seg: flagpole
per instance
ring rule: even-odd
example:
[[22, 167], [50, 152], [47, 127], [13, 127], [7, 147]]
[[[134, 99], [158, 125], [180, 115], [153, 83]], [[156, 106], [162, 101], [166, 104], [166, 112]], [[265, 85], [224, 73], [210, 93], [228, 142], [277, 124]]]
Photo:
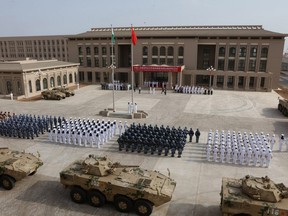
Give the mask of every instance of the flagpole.
[[[132, 37], [131, 40], [131, 77], [132, 93], [132, 108], [134, 105], [134, 77], [133, 62], [133, 46]], [[131, 31], [133, 27], [132, 28], [132, 23], [131, 26]], [[134, 113], [134, 108], [133, 111]]]
[[112, 73], [112, 83], [113, 89], [112, 87], [113, 91], [112, 90], [113, 94], [113, 112], [115, 112], [115, 94], [114, 79], [114, 70], [116, 66], [114, 64], [114, 41], [115, 41], [113, 37], [116, 37], [112, 34], [114, 34], [113, 28], [111, 24], [112, 33], [111, 40], [112, 52], [111, 59], [112, 61], [111, 65]]

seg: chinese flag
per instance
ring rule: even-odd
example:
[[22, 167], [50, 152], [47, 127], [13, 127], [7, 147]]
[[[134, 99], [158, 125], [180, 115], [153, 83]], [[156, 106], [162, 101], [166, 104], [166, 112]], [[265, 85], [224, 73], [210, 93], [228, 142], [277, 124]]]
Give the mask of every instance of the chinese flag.
[[133, 27], [132, 26], [131, 35], [131, 39], [134, 46], [136, 45], [137, 41], [137, 37]]

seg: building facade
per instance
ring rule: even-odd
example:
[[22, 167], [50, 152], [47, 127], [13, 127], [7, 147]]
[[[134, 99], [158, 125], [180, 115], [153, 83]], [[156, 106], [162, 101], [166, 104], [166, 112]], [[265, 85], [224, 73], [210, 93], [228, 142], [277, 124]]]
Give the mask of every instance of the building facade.
[[[168, 89], [176, 85], [211, 86], [215, 89], [221, 89], [263, 91], [269, 91], [278, 87], [285, 37], [288, 35], [269, 31], [258, 25], [246, 26], [170, 26], [134, 27], [138, 39], [137, 43], [133, 48], [133, 65], [180, 66], [185, 68], [179, 72], [162, 70], [152, 71], [143, 70], [134, 73], [134, 84], [141, 86], [150, 81], [167, 84]], [[111, 65], [116, 66], [114, 80], [131, 83], [131, 27], [119, 27], [114, 29], [116, 41], [112, 49], [111, 38], [111, 28], [93, 28], [89, 31], [75, 35], [27, 37], [0, 37], [0, 60], [20, 60], [28, 57], [40, 60], [57, 58], [59, 60], [79, 63], [79, 82], [97, 84], [112, 81]], [[216, 70], [207, 70], [211, 66]]]
[[35, 96], [40, 95], [43, 90], [51, 89], [54, 87], [64, 86], [68, 87], [73, 86], [79, 81], [77, 80], [78, 74], [78, 63], [72, 63], [55, 60], [48, 60], [40, 61], [27, 59], [27, 60], [20, 61], [0, 62], [0, 95], [7, 95], [12, 93], [18, 99], [25, 98], [29, 98]]
[[12, 37], [0, 37], [0, 61], [7, 61], [24, 60], [28, 58], [40, 60], [55, 59], [62, 61], [68, 61], [67, 37], [59, 35], [61, 36], [34, 36]]
[[[278, 87], [278, 83], [281, 66], [282, 54], [286, 35], [265, 30], [260, 26], [193, 26], [167, 27], [142, 27], [134, 28], [138, 39], [136, 46], [133, 46], [133, 65], [154, 65], [185, 66], [184, 70], [178, 73], [172, 72], [135, 72], [135, 83], [141, 86], [147, 81], [167, 82], [169, 88], [176, 84], [181, 85], [188, 85], [209, 86], [210, 81], [214, 89], [248, 90], [259, 91], [271, 91], [271, 89]], [[119, 80], [123, 82], [131, 82], [131, 28], [114, 28], [116, 41], [112, 52], [111, 39], [111, 28], [93, 28], [89, 31], [81, 34], [69, 36], [68, 41], [69, 61], [80, 62], [79, 75], [80, 82], [93, 83], [111, 82], [111, 74], [112, 54], [114, 58], [115, 72], [115, 80]], [[206, 70], [211, 66], [217, 70]]]

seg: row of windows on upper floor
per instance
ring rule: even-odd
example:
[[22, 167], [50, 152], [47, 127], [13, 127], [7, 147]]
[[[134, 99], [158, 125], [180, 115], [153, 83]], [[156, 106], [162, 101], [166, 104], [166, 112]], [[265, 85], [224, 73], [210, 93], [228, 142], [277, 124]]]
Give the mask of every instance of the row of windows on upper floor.
[[[247, 53], [247, 47], [243, 46], [241, 46], [238, 51], [238, 56], [241, 57], [246, 57]], [[233, 46], [234, 47], [229, 47], [228, 57], [236, 57], [237, 52], [237, 48]], [[251, 48], [250, 46], [250, 57], [257, 57], [258, 49], [256, 46], [252, 46]], [[267, 58], [268, 56], [268, 47], [262, 47], [261, 50], [261, 58]], [[218, 48], [220, 49], [219, 50], [218, 55], [220, 57], [225, 57], [226, 53], [226, 48], [222, 46]], [[205, 49], [204, 51], [204, 56], [205, 54]], [[208, 54], [208, 51], [207, 52]]]
[[[19, 49], [12, 47], [14, 48], [10, 47], [9, 50], [10, 53], [15, 53], [17, 49], [17, 52], [21, 52], [23, 53], [24, 51], [29, 52], [33, 52], [33, 49], [28, 47], [26, 47], [25, 51], [23, 47], [21, 48], [17, 48]], [[36, 47], [35, 47], [34, 51], [35, 53], [40, 52], [42, 52], [42, 51], [41, 47], [39, 47], [38, 51]], [[46, 51], [51, 52], [51, 50], [49, 46], [48, 49], [44, 48], [43, 47], [43, 52], [46, 52]], [[52, 49], [53, 52], [56, 52], [56, 50], [59, 52], [60, 52], [60, 48], [58, 46], [57, 49], [54, 48], [54, 47]], [[1, 49], [1, 51], [3, 54], [5, 50], [6, 54], [8, 50], [6, 49], [8, 48], [3, 49], [2, 47]], [[62, 48], [62, 52], [65, 52], [65, 48], [63, 46]], [[67, 47], [66, 49], [68, 50]]]
[[[171, 46], [167, 47], [161, 46], [160, 48], [156, 46], [153, 46], [152, 49], [152, 56], [158, 56], [158, 53], [160, 53], [160, 56], [166, 56], [166, 52], [167, 54], [167, 56], [174, 56], [174, 48]], [[180, 46], [179, 48], [178, 46], [178, 56], [183, 56], [184, 54], [184, 47]], [[148, 54], [148, 47], [146, 46], [145, 45], [142, 49], [142, 54], [143, 56], [147, 56]], [[107, 47], [103, 46], [101, 48], [101, 54], [103, 55], [107, 55]], [[86, 50], [86, 55], [91, 55], [91, 49], [90, 47], [86, 47], [85, 52]], [[94, 55], [99, 55], [99, 47], [94, 47]], [[78, 53], [79, 55], [83, 55], [83, 47], [78, 47]], [[110, 47], [110, 54], [112, 54], [112, 47]], [[113, 53], [115, 53], [115, 50], [113, 46]]]
[[[260, 72], [266, 72], [267, 68], [267, 60], [262, 60], [258, 61], [255, 59], [249, 59], [249, 61], [243, 60], [245, 59], [239, 59], [236, 63], [235, 59], [228, 59], [228, 62], [223, 59], [218, 59], [217, 70], [239, 71], [254, 71], [254, 72], [258, 70]], [[209, 66], [208, 63], [206, 66], [210, 67]], [[259, 64], [259, 68], [257, 68], [258, 66]]]
[[50, 46], [51, 45], [60, 45], [60, 42], [63, 46], [65, 43], [65, 42], [66, 41], [57, 39], [58, 40], [31, 40], [15, 41], [0, 41], [0, 46], [9, 46], [9, 47], [17, 45], [18, 46], [23, 46], [25, 44], [27, 46], [32, 46], [33, 43], [36, 47], [38, 43], [39, 47], [41, 45], [45, 46], [46, 45]]

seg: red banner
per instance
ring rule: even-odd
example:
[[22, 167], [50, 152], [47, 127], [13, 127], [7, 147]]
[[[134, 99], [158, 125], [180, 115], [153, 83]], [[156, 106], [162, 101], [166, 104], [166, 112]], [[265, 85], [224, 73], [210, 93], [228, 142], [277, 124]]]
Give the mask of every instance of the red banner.
[[181, 72], [184, 68], [184, 66], [133, 66], [133, 71], [136, 72]]

